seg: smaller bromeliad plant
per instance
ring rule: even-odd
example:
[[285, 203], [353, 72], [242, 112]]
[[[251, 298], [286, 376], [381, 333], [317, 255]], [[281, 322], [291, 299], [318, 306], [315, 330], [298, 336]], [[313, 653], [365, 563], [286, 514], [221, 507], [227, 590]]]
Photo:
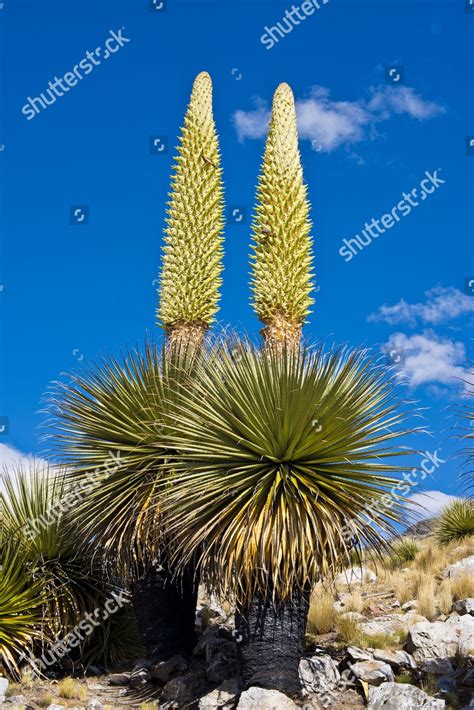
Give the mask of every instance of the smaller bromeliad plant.
[[471, 499], [455, 500], [444, 509], [436, 523], [434, 531], [435, 537], [439, 544], [444, 545], [454, 541], [461, 541], [469, 537], [474, 535], [474, 501]]
[[[2, 475], [2, 526], [0, 532], [0, 658], [10, 674], [17, 676], [21, 663], [33, 663], [37, 669], [59, 667], [65, 652], [56, 654], [52, 648], [56, 642], [65, 640], [85, 615], [93, 612], [104, 603], [110, 593], [122, 591], [90, 547], [75, 517], [74, 510], [67, 505], [69, 490], [62, 468], [50, 466], [32, 460], [26, 468], [19, 468], [13, 475], [6, 472]], [[88, 646], [91, 657], [103, 659], [103, 646], [93, 634], [81, 637], [81, 650]], [[77, 643], [69, 651], [77, 659]], [[116, 619], [105, 625], [110, 631]]]

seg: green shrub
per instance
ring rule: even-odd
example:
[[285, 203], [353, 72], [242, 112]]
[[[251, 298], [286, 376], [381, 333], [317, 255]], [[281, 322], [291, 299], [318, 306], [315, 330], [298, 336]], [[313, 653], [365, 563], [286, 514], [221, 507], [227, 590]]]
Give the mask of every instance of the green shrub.
[[474, 534], [474, 501], [467, 499], [462, 500], [455, 500], [443, 510], [435, 528], [435, 534], [437, 542], [441, 545], [445, 545], [453, 541], [460, 541]]
[[421, 549], [418, 543], [412, 538], [402, 538], [392, 545], [392, 560], [399, 564], [410, 562], [414, 560]]

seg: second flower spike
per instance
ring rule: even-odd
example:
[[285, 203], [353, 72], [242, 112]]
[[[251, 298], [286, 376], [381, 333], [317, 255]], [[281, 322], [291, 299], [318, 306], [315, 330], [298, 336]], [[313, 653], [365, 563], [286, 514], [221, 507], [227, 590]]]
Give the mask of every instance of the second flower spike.
[[212, 81], [208, 72], [201, 72], [195, 79], [189, 105], [186, 113], [173, 172], [160, 280], [160, 299], [158, 309], [158, 320], [166, 330], [171, 344], [176, 342], [185, 346], [188, 342], [199, 344], [218, 310], [219, 293], [221, 281], [223, 251], [224, 203], [220, 154], [212, 109]]
[[309, 216], [310, 207], [304, 182], [299, 151], [295, 107], [292, 90], [287, 83], [281, 83], [274, 94], [271, 118], [263, 162], [257, 189], [257, 204], [253, 227], [253, 238], [251, 262], [252, 267], [251, 284], [255, 311], [265, 326], [262, 332], [267, 346], [297, 348], [301, 337], [302, 325], [310, 312], [312, 283], [312, 261], [311, 224]]

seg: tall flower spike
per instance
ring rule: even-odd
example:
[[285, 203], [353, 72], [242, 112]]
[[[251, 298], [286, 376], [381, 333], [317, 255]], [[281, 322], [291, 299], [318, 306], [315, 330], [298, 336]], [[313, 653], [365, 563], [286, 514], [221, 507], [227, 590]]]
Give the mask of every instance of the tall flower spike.
[[199, 343], [218, 310], [219, 291], [222, 281], [221, 277], [223, 252], [224, 203], [222, 173], [218, 140], [212, 110], [212, 82], [208, 72], [201, 72], [195, 79], [178, 146], [178, 154], [174, 164], [166, 229], [164, 238], [163, 257], [160, 279], [160, 298], [157, 314], [159, 323], [166, 329], [170, 342], [184, 343], [189, 342]]
[[310, 210], [300, 159], [294, 100], [292, 90], [286, 83], [281, 83], [274, 94], [271, 118], [262, 167], [257, 188], [257, 203], [253, 226], [251, 286], [255, 311], [265, 326], [262, 333], [268, 346], [281, 347], [285, 345], [290, 348], [298, 347], [301, 336], [302, 325], [310, 312], [309, 308], [314, 301], [310, 296], [312, 288], [312, 256]]

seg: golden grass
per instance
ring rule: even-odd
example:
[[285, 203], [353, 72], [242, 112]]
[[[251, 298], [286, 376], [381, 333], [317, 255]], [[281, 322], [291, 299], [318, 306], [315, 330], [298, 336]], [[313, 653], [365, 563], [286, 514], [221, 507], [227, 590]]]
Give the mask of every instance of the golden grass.
[[313, 591], [311, 596], [307, 622], [306, 633], [311, 635], [315, 635], [327, 633], [334, 628], [336, 618], [336, 614], [333, 607], [334, 599], [334, 595], [319, 584]]
[[449, 614], [451, 610], [453, 602], [452, 583], [450, 579], [444, 579], [439, 586], [437, 594], [437, 604], [439, 609], [441, 613], [445, 614]]
[[39, 698], [40, 699], [35, 699], [35, 701], [34, 701], [38, 706], [42, 708], [46, 708], [53, 703], [54, 699], [53, 695], [49, 694], [46, 694]]
[[399, 647], [403, 644], [406, 634], [402, 632], [391, 634], [382, 633], [368, 636], [364, 633], [356, 621], [346, 618], [338, 617], [336, 624], [336, 629], [340, 640], [345, 645], [350, 645], [362, 648], [390, 649]]
[[454, 600], [465, 599], [470, 597], [474, 597], [474, 577], [467, 574], [464, 574], [460, 576], [451, 579], [451, 587], [452, 595]]
[[425, 617], [431, 621], [435, 618], [437, 609], [436, 596], [436, 583], [434, 578], [425, 575], [424, 578], [419, 580], [416, 597], [418, 601], [417, 613]]
[[360, 591], [354, 591], [351, 596], [351, 597], [344, 605], [344, 612], [354, 612], [361, 613], [365, 608], [367, 604], [367, 601], [363, 599]]
[[359, 626], [355, 621], [349, 618], [343, 618], [339, 617], [337, 620], [336, 625], [338, 636], [344, 644], [360, 647], [364, 644], [364, 635]]
[[82, 685], [71, 678], [66, 678], [59, 682], [58, 687], [58, 694], [61, 698], [70, 699], [79, 699], [77, 700], [85, 701], [87, 697], [87, 689]]

